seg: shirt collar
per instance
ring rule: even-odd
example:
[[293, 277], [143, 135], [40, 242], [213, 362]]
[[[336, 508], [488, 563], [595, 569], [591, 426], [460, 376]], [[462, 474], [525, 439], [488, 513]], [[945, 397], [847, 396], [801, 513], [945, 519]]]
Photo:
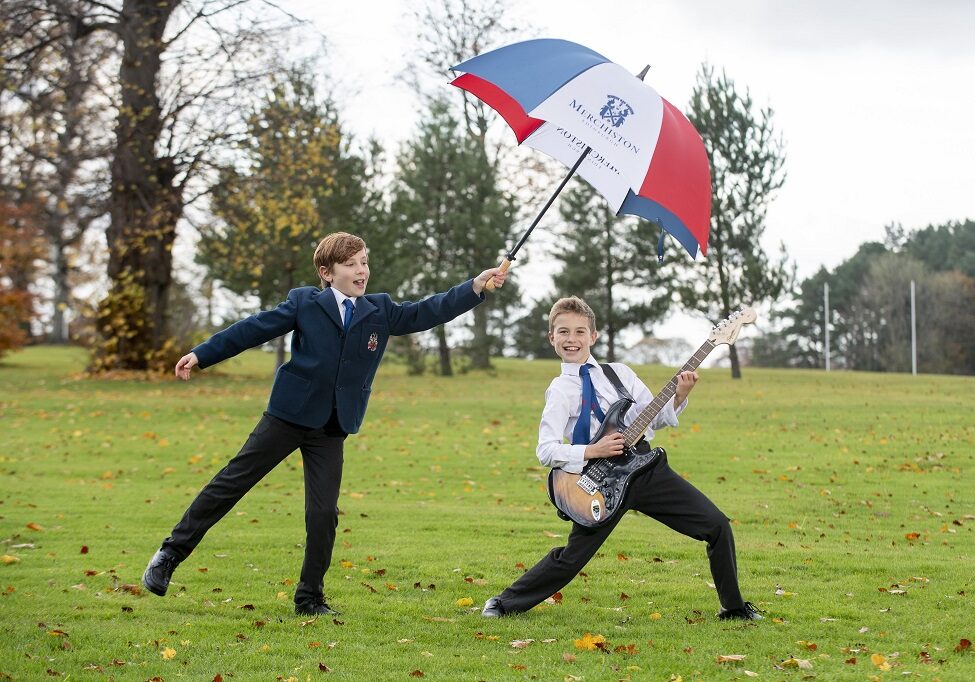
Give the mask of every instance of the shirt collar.
[[[563, 375], [575, 376], [579, 376], [579, 372], [581, 365], [580, 363], [569, 363], [563, 362], [561, 365]], [[598, 362], [591, 354], [584, 364], [586, 364], [594, 367], [598, 367]]]
[[343, 293], [334, 287], [329, 287], [335, 297], [339, 309], [342, 309], [343, 305], [343, 302], [347, 299], [351, 300], [354, 306], [356, 303], [356, 298], [347, 296]]

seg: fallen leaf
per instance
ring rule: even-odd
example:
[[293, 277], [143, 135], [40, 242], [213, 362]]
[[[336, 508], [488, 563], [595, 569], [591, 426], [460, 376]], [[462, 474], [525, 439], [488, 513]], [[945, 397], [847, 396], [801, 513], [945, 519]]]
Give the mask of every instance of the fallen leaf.
[[5, 555], [0, 556], [0, 560], [3, 564], [8, 565], [20, 562], [19, 558], [15, 556], [5, 554]]
[[971, 649], [972, 645], [971, 641], [967, 639], [963, 638], [959, 643], [954, 649], [955, 652], [960, 652], [965, 651]]
[[813, 669], [812, 663], [808, 660], [804, 659], [798, 659], [793, 657], [786, 660], [782, 662], [782, 667], [792, 667], [807, 670]]
[[36, 531], [43, 531], [43, 527], [38, 524], [34, 522], [29, 522], [31, 523], [26, 524], [26, 528]]
[[467, 597], [456, 600], [456, 605], [460, 607], [469, 607], [473, 605], [473, 599], [468, 597]]
[[746, 676], [751, 677], [759, 677], [758, 673], [748, 670], [744, 670], [742, 671]]
[[662, 618], [662, 614], [659, 613], [659, 612], [655, 612], [650, 614], [649, 618], [652, 620], [658, 620]]
[[530, 639], [524, 640], [515, 640], [510, 642], [510, 646], [513, 648], [517, 648], [519, 649], [526, 648], [536, 640]]
[[410, 671], [410, 676], [413, 677], [424, 677], [424, 674], [421, 670], [417, 669], [411, 672]]
[[177, 652], [171, 648], [167, 647], [161, 650], [161, 655], [164, 660], [170, 660], [174, 658]]
[[606, 644], [606, 640], [604, 636], [600, 635], [594, 635], [590, 633], [586, 633], [580, 640], [574, 640], [574, 644], [577, 649], [584, 650], [594, 650], [598, 648], [604, 648]]
[[880, 654], [873, 653], [870, 658], [873, 665], [879, 669], [883, 671], [887, 671], [891, 669], [891, 666], [886, 657]]
[[810, 650], [814, 650], [818, 649], [817, 644], [803, 640], [799, 640], [795, 643], [800, 646]]
[[747, 655], [737, 654], [733, 654], [729, 655], [717, 655], [717, 661], [719, 664], [724, 663], [736, 663], [744, 661]]
[[564, 662], [571, 663], [576, 661], [576, 655], [566, 652], [562, 653], [562, 658]]

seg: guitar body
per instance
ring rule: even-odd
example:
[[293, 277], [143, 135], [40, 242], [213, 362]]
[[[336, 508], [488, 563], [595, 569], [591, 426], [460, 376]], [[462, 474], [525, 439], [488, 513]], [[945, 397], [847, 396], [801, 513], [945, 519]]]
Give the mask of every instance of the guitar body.
[[[550, 499], [563, 515], [585, 527], [597, 527], [608, 523], [620, 513], [625, 495], [634, 477], [652, 466], [663, 452], [663, 448], [650, 448], [646, 440], [639, 440], [634, 447], [625, 447], [623, 454], [615, 457], [588, 460], [581, 474], [568, 473], [558, 468], [552, 469], [549, 475], [548, 488]], [[609, 409], [597, 433], [589, 443], [594, 443], [609, 433], [622, 430], [623, 417], [633, 402], [624, 399], [616, 402]]]

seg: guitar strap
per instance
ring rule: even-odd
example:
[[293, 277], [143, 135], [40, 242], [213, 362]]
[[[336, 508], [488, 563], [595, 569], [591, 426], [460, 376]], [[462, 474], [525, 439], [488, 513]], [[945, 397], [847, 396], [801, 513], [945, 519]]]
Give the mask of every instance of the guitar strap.
[[631, 395], [623, 385], [622, 382], [615, 371], [610, 364], [599, 364], [608, 380], [609, 379], [616, 389], [620, 397], [634, 403], [635, 401]]

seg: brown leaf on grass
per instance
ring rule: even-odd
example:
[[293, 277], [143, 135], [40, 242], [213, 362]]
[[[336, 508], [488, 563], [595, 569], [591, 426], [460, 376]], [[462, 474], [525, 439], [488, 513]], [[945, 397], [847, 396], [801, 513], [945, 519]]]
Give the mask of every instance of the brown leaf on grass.
[[630, 644], [626, 645], [619, 645], [612, 650], [616, 653], [630, 655], [635, 655], [639, 652], [634, 644]]
[[217, 673], [214, 677], [212, 681], [213, 682], [223, 682], [223, 678], [221, 674]]
[[912, 541], [916, 540], [920, 538], [920, 534], [917, 532], [911, 532], [906, 534], [905, 533], [905, 538], [910, 541]]
[[693, 647], [685, 647], [683, 650], [684, 653], [689, 655], [693, 653], [694, 650]]
[[253, 626], [257, 629], [261, 629], [265, 627], [266, 623], [265, 621], [260, 620], [256, 620], [253, 622]]
[[377, 591], [375, 588], [368, 584], [364, 582], [360, 584], [367, 589], [370, 593], [376, 593]]
[[86, 554], [89, 552], [89, 548], [87, 545], [83, 545], [80, 550], [81, 555], [82, 554]]
[[207, 573], [209, 569], [206, 567], [198, 567], [198, 572], [203, 573]]
[[323, 663], [320, 662], [318, 665], [320, 672], [327, 673], [333, 672], [332, 671], [332, 669]]
[[134, 584], [121, 584], [117, 589], [117, 591], [126, 592], [131, 594], [134, 596], [140, 596], [143, 592], [141, 586]]
[[816, 643], [810, 642], [803, 640], [797, 640], [796, 644], [806, 649], [815, 651], [818, 647]]
[[630, 596], [624, 592], [621, 592], [619, 598], [622, 601], [629, 600]]
[[341, 621], [336, 618], [333, 618], [332, 623], [337, 626], [341, 626], [344, 625], [344, 621]]
[[856, 665], [857, 663], [857, 659], [855, 656], [845, 660], [845, 663], [851, 665]]
[[239, 607], [240, 609], [252, 611], [256, 609], [255, 608], [253, 604], [244, 604]]
[[782, 666], [786, 668], [795, 668], [807, 670], [811, 670], [813, 667], [811, 661], [804, 659], [798, 659], [793, 657], [783, 661]]
[[972, 645], [971, 641], [969, 639], [961, 638], [959, 643], [954, 649], [955, 652], [962, 652], [971, 649]]
[[44, 531], [43, 527], [38, 524], [34, 522], [29, 522], [31, 523], [26, 524], [26, 528], [27, 528], [34, 531]]
[[563, 596], [561, 592], [557, 592], [545, 600], [547, 603], [554, 604], [562, 604]]
[[421, 670], [417, 669], [409, 673], [411, 677], [424, 677], [424, 674]]
[[510, 667], [514, 670], [519, 671], [523, 671], [527, 669], [527, 665], [517, 664], [509, 664]]
[[629, 559], [630, 558], [623, 553], [622, 552], [618, 553], [617, 558], [620, 561], [628, 561]]
[[525, 640], [515, 640], [510, 642], [510, 646], [513, 648], [520, 649], [526, 648], [536, 640], [532, 639], [527, 639]]
[[743, 662], [747, 655], [735, 654], [729, 655], [717, 655], [717, 661], [719, 664], [728, 663], [736, 663]]

